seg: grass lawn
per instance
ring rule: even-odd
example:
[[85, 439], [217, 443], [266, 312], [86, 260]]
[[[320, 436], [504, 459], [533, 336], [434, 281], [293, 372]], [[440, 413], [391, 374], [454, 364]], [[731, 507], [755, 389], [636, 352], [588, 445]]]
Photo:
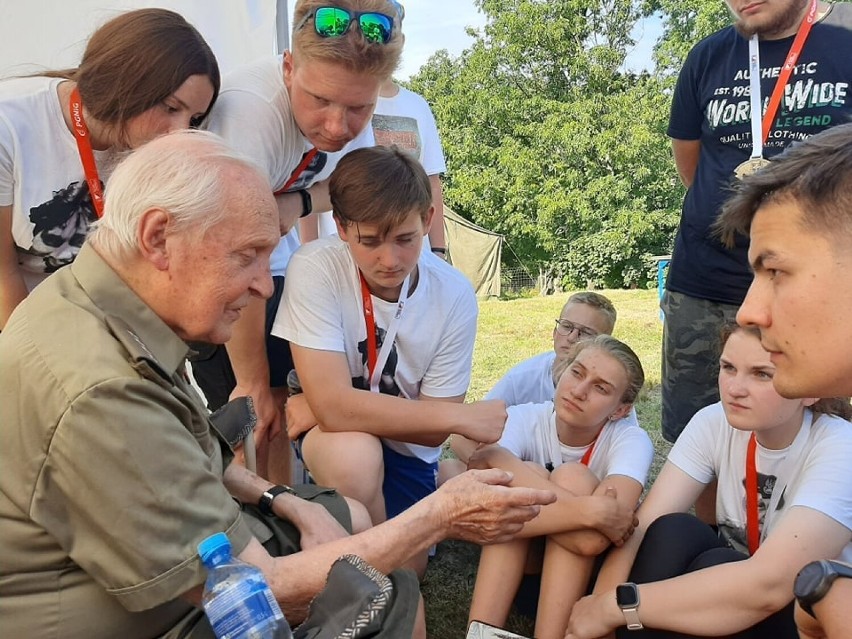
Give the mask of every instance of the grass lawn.
[[[527, 358], [552, 348], [552, 329], [569, 294], [506, 301], [492, 300], [480, 302], [480, 312], [469, 400], [479, 400], [511, 366]], [[631, 346], [641, 359], [646, 377], [646, 384], [636, 405], [640, 422], [650, 434], [657, 453], [651, 476], [655, 477], [669, 448], [660, 435], [660, 348], [662, 331], [656, 290], [601, 291], [610, 298], [619, 313], [614, 335]], [[467, 617], [479, 553], [478, 547], [463, 542], [445, 541], [438, 546], [437, 553], [430, 563], [422, 589], [426, 604], [427, 626], [430, 639], [461, 639], [465, 634]], [[532, 634], [531, 620], [515, 615], [509, 621], [509, 628], [528, 636]]]

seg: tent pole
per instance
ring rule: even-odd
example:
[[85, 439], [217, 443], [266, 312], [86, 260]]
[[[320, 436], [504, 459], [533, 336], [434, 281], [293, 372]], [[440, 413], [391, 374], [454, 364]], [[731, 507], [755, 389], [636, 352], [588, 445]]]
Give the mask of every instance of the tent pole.
[[289, 27], [288, 0], [276, 0], [276, 20], [277, 38], [278, 52], [279, 54], [286, 50], [290, 50], [290, 46], [289, 37], [290, 39]]

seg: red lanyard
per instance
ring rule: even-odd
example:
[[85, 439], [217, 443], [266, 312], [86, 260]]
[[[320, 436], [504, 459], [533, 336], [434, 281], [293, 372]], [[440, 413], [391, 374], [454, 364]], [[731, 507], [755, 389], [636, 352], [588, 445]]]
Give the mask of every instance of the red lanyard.
[[580, 462], [584, 466], [588, 467], [596, 444], [598, 437], [596, 437], [590, 445], [583, 456]]
[[760, 535], [758, 513], [758, 487], [756, 465], [756, 437], [753, 432], [749, 439], [746, 456], [745, 479], [747, 526], [747, 536], [750, 555], [754, 555], [760, 544]]
[[368, 377], [366, 382], [369, 384], [376, 366], [377, 356], [376, 334], [374, 313], [371, 295], [368, 285], [362, 273], [359, 272], [363, 305], [363, 309], [365, 321], [367, 336]]
[[762, 137], [765, 144], [771, 129], [775, 115], [780, 104], [786, 86], [816, 18], [818, 4], [818, 0], [812, 0], [811, 5], [805, 18], [800, 27], [788, 53], [783, 67], [775, 86], [763, 118]]
[[289, 188], [293, 185], [301, 174], [311, 162], [317, 154], [318, 151], [316, 147], [312, 147], [305, 155], [300, 163], [283, 186], [278, 190], [274, 192], [274, 195], [278, 195], [287, 192]]
[[83, 117], [83, 107], [81, 98], [77, 87], [75, 86], [71, 93], [69, 105], [73, 132], [77, 143], [78, 151], [83, 167], [91, 198], [97, 217], [101, 218], [103, 214], [103, 191], [96, 165], [88, 128]]

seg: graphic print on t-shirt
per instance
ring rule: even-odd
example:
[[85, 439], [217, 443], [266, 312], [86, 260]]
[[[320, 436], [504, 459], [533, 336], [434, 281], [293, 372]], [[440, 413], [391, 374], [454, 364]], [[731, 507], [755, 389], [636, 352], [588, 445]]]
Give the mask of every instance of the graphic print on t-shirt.
[[[291, 186], [288, 188], [288, 192], [300, 190], [308, 188], [313, 182], [316, 176], [324, 170], [328, 160], [328, 153], [319, 150], [314, 156], [310, 162], [298, 176]], [[303, 154], [302, 158], [297, 166], [300, 166], [302, 162], [310, 151], [307, 151]]]
[[52, 199], [30, 209], [30, 221], [34, 224], [32, 245], [28, 252], [33, 255], [41, 256], [44, 262], [44, 272], [51, 273], [72, 262], [86, 239], [90, 226], [97, 220], [87, 183], [74, 181], [65, 188], [53, 192]]
[[422, 150], [422, 141], [417, 120], [415, 118], [406, 116], [374, 114], [372, 121], [373, 131], [377, 146], [390, 146], [395, 145], [410, 152], [419, 160]]
[[[795, 66], [776, 114], [765, 146], [769, 149], [782, 149], [794, 141], [802, 140], [819, 131], [846, 121], [847, 103], [849, 99], [849, 82], [819, 77], [819, 61], [808, 61]], [[751, 151], [752, 146], [751, 132], [748, 126], [751, 121], [750, 88], [749, 84], [750, 72], [745, 66], [736, 71], [731, 81], [715, 88], [714, 97], [707, 104], [704, 114], [708, 128], [718, 133], [720, 143]], [[761, 68], [761, 80], [776, 79], [781, 71], [780, 67]], [[774, 86], [774, 81], [768, 85], [763, 81], [762, 112], [766, 111], [770, 96], [765, 89]]]
[[[398, 360], [396, 344], [394, 342], [382, 371], [379, 382], [379, 393], [395, 396], [401, 396], [401, 391], [395, 381], [395, 377]], [[355, 389], [370, 390], [368, 362], [368, 352], [367, 339], [358, 343], [358, 350], [361, 355], [363, 376], [352, 377], [352, 384]], [[376, 326], [376, 345], [377, 353], [381, 352], [386, 332], [383, 328]]]
[[[762, 533], [770, 501], [777, 481], [776, 475], [767, 475], [757, 472], [758, 496], [757, 504], [758, 510], [758, 521], [759, 529]], [[744, 523], [728, 520], [718, 522], [720, 533], [733, 547], [748, 554], [747, 532]], [[747, 513], [745, 490], [742, 499], [742, 512]], [[778, 511], [783, 507], [783, 500], [779, 500]], [[745, 489], [745, 478], [742, 483]]]

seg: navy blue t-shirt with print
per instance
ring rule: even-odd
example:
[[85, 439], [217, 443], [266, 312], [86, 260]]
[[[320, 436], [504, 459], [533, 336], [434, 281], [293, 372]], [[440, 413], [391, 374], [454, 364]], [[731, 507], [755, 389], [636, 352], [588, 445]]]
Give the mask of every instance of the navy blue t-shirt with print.
[[[692, 49], [680, 74], [673, 98], [668, 135], [676, 140], [701, 140], [700, 155], [694, 181], [685, 198], [667, 283], [668, 289], [702, 299], [739, 305], [742, 301], [752, 279], [747, 260], [747, 238], [740, 238], [735, 249], [729, 250], [714, 236], [711, 227], [730, 191], [734, 169], [752, 154], [751, 135], [748, 40], [729, 27], [706, 38]], [[852, 3], [835, 4], [824, 18], [814, 25], [789, 81], [764, 148], [764, 157], [771, 158], [792, 144], [830, 127], [852, 120]], [[761, 96], [765, 109], [794, 37], [760, 42]]]

